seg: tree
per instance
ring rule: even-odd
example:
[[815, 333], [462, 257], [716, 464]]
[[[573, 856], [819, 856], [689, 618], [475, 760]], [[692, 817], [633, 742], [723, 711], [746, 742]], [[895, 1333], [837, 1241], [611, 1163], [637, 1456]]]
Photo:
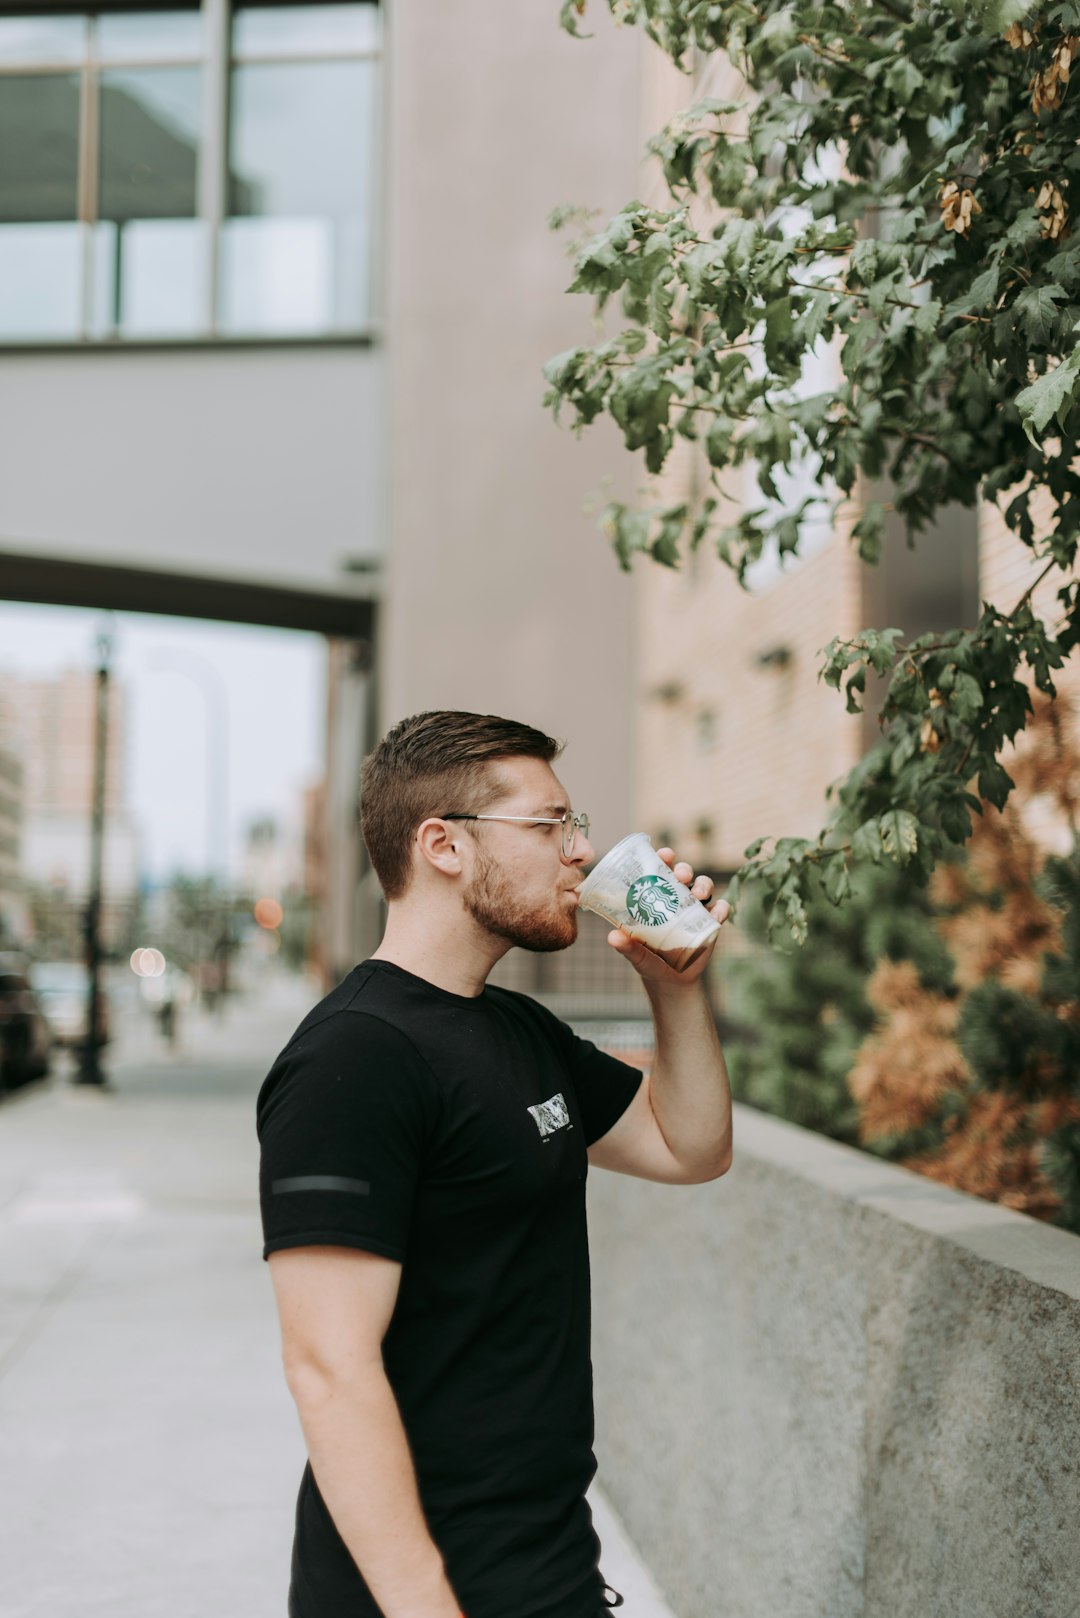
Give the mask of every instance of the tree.
[[[827, 902], [818, 872], [810, 873], [807, 907], [814, 948], [806, 950], [778, 941], [775, 947], [733, 957], [724, 963], [724, 1008], [733, 1028], [727, 1057], [733, 1093], [739, 1100], [846, 1143], [889, 1155], [889, 1143], [860, 1138], [860, 1112], [849, 1086], [849, 1073], [863, 1043], [874, 1031], [878, 1017], [867, 988], [879, 961], [903, 962], [916, 968], [921, 985], [944, 989], [952, 981], [952, 960], [932, 924], [931, 898], [909, 867], [890, 864], [883, 866], [865, 865], [853, 874], [851, 895], [839, 909]], [[759, 946], [764, 942], [767, 918], [757, 889], [749, 888], [740, 917], [740, 932]]]
[[[850, 897], [853, 867], [897, 862], [925, 882], [938, 861], [966, 842], [984, 800], [1002, 810], [1014, 785], [1000, 758], [1032, 714], [1031, 686], [1054, 697], [1054, 673], [1080, 641], [1080, 587], [1075, 576], [1080, 510], [1075, 403], [1080, 390], [1080, 258], [1073, 235], [1071, 182], [1080, 183], [1080, 103], [1069, 88], [1080, 43], [1080, 1], [1029, 9], [1013, 0], [849, 0], [848, 4], [777, 0], [606, 0], [620, 21], [637, 24], [682, 67], [693, 53], [725, 52], [746, 82], [746, 96], [698, 103], [651, 142], [672, 198], [666, 209], [634, 201], [576, 250], [573, 291], [620, 305], [626, 324], [612, 337], [550, 360], [545, 403], [577, 430], [610, 415], [651, 475], [660, 473], [678, 437], [695, 441], [709, 463], [712, 486], [702, 504], [609, 505], [602, 519], [624, 568], [638, 552], [675, 567], [689, 548], [711, 543], [741, 581], [771, 533], [783, 552], [797, 553], [805, 523], [885, 480], [912, 544], [948, 503], [996, 502], [1044, 577], [1057, 573], [1059, 622], [1047, 623], [1033, 610], [1034, 585], [1008, 613], [985, 604], [977, 626], [905, 641], [897, 628], [870, 628], [825, 647], [820, 676], [857, 712], [869, 672], [889, 682], [880, 715], [881, 740], [831, 793], [833, 817], [817, 837], [751, 843], [727, 896], [753, 878], [767, 898], [769, 938], [782, 929], [803, 943], [814, 871], [834, 906]], [[753, 462], [764, 504], [724, 516], [722, 473]], [[841, 344], [839, 385], [809, 398], [801, 384], [808, 357], [830, 342]], [[868, 563], [881, 555], [886, 503], [864, 499], [853, 537]], [[818, 494], [781, 510], [781, 473], [799, 465], [816, 468]], [[576, 34], [587, 0], [565, 0], [562, 24]]]
[[1015, 767], [1019, 799], [1048, 799], [1073, 838], [1069, 854], [1048, 856], [1032, 838], [1012, 803], [1002, 812], [989, 808], [972, 835], [965, 859], [940, 866], [931, 880], [935, 929], [953, 960], [952, 982], [930, 983], [912, 960], [880, 960], [865, 989], [878, 1023], [855, 1057], [848, 1081], [859, 1110], [860, 1141], [939, 1181], [1080, 1231], [1080, 826], [1080, 752], [1070, 740], [1067, 705], [1038, 699], [1028, 747]]

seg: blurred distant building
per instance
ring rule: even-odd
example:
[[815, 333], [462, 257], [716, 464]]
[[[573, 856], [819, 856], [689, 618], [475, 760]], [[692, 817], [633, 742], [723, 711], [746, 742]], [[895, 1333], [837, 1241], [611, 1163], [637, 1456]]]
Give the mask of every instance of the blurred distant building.
[[23, 886], [19, 859], [23, 808], [24, 776], [21, 752], [18, 745], [5, 692], [0, 688], [0, 949], [24, 936]]
[[303, 863], [302, 886], [305, 892], [317, 897], [324, 897], [327, 889], [325, 786], [325, 779], [305, 787], [302, 794], [303, 834]]
[[268, 896], [281, 899], [288, 892], [300, 892], [303, 879], [303, 854], [301, 829], [290, 821], [285, 822], [269, 817], [262, 817], [250, 822], [245, 836], [241, 882], [242, 891], [255, 897]]
[[[93, 805], [97, 681], [94, 672], [72, 670], [52, 679], [19, 679], [16, 686], [17, 720], [25, 749], [26, 797], [30, 810], [89, 817]], [[122, 809], [125, 795], [124, 764], [126, 737], [126, 707], [123, 683], [115, 677], [110, 681], [105, 780], [105, 814], [112, 817]]]
[[[11, 731], [17, 738], [22, 761], [22, 831], [19, 858], [20, 880], [39, 914], [50, 906], [57, 918], [79, 914], [89, 894], [96, 707], [96, 677], [93, 672], [69, 671], [55, 679], [4, 679]], [[104, 924], [107, 937], [115, 937], [132, 911], [138, 888], [138, 839], [135, 823], [127, 808], [125, 784], [126, 713], [123, 686], [115, 677], [110, 684], [105, 786], [105, 830], [103, 856]]]

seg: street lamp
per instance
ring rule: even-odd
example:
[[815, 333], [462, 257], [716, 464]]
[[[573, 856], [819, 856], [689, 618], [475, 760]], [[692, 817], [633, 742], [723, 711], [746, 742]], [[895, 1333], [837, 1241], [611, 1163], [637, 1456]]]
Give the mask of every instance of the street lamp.
[[103, 629], [97, 636], [96, 646], [98, 663], [95, 692], [95, 726], [89, 893], [84, 920], [85, 957], [88, 973], [87, 1020], [75, 1083], [104, 1087], [107, 1081], [100, 1067], [101, 1036], [101, 1001], [100, 972], [102, 960], [101, 927], [109, 693], [113, 644], [111, 633]]
[[228, 894], [229, 888], [228, 767], [228, 697], [226, 684], [218, 668], [207, 658], [190, 648], [159, 648], [153, 655], [150, 665], [152, 671], [179, 674], [193, 683], [203, 699], [206, 718], [207, 767], [206, 852], [207, 875], [218, 878], [222, 889], [224, 913], [215, 945], [219, 975], [217, 982], [218, 1004], [223, 1009], [228, 987], [231, 935]]

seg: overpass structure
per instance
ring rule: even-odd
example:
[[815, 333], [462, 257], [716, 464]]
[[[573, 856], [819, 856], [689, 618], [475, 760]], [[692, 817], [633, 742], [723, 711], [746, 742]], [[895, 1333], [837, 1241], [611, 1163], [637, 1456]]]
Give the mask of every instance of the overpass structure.
[[508, 712], [568, 740], [563, 776], [603, 841], [623, 834], [631, 816], [634, 596], [582, 506], [602, 486], [621, 494], [622, 448], [601, 432], [579, 445], [541, 410], [544, 360], [592, 333], [586, 310], [564, 295], [570, 267], [546, 217], [566, 201], [612, 211], [638, 190], [640, 40], [596, 17], [598, 36], [584, 46], [559, 30], [557, 6], [526, 8], [510, 30], [493, 28], [486, 0], [433, 9], [415, 0], [240, 5], [214, 0], [169, 9], [107, 1], [90, 10], [0, 0], [0, 105], [16, 106], [29, 138], [0, 170], [0, 598], [176, 614], [315, 631], [329, 639], [327, 839], [336, 905], [331, 963], [348, 966], [370, 944], [380, 905], [364, 870], [354, 811], [359, 762], [377, 730], [422, 707]]

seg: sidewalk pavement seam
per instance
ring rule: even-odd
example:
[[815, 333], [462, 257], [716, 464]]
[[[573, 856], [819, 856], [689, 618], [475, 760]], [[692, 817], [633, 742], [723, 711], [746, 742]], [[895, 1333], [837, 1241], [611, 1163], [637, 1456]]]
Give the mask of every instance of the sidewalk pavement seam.
[[[38, 1303], [29, 1320], [0, 1358], [0, 1381], [12, 1370], [69, 1296], [87, 1269], [87, 1250], [95, 1244], [90, 1239], [69, 1264]], [[113, 1233], [95, 1233], [107, 1236]]]

